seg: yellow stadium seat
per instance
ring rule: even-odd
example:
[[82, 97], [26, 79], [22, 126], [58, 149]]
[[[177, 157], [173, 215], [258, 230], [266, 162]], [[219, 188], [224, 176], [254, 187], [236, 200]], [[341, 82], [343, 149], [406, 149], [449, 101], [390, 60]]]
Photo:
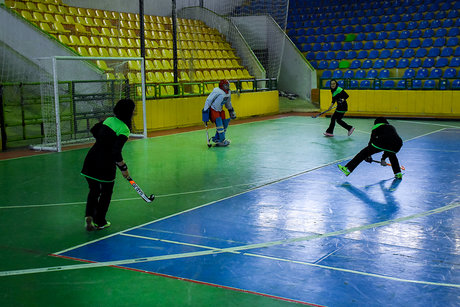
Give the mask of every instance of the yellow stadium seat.
[[100, 27], [100, 28], [104, 27], [103, 20], [98, 18], [94, 18], [93, 20], [94, 26]]
[[87, 31], [85, 27], [79, 24], [75, 24], [75, 31], [78, 33], [90, 34], [91, 33]]
[[58, 33], [58, 32], [50, 27], [48, 23], [41, 22], [39, 25], [42, 30], [46, 32], [51, 34], [55, 34]]
[[146, 71], [148, 71], [155, 70], [155, 68], [152, 61], [150, 60], [145, 60], [145, 67]]
[[75, 23], [77, 23], [81, 25], [89, 27], [93, 25], [92, 24], [88, 24], [87, 20], [85, 20], [87, 19], [81, 16], [76, 16], [74, 20], [75, 20]]
[[6, 6], [10, 8], [17, 10], [15, 11], [23, 10], [27, 10], [27, 8], [25, 4], [24, 3], [13, 0], [6, 0], [5, 3]]
[[60, 23], [64, 25], [70, 24], [65, 20], [66, 19], [62, 16], [64, 15], [55, 14], [54, 17], [55, 21]]
[[213, 58], [213, 57], [208, 50], [204, 50], [203, 55], [204, 53], [204, 58], [208, 59]]
[[79, 16], [79, 14], [76, 7], [69, 6], [68, 9], [68, 14], [71, 15], [75, 16]]
[[120, 47], [118, 39], [114, 37], [109, 37], [109, 39], [110, 47], [114, 47], [116, 48]]
[[174, 74], [172, 72], [166, 71], [164, 73], [164, 78], [167, 83], [173, 83], [174, 81]]
[[128, 37], [133, 38], [137, 38], [137, 35], [134, 30], [129, 29], [128, 31], [127, 29]]
[[213, 84], [205, 84], [204, 87], [204, 93], [207, 94], [208, 94], [212, 92], [214, 88]]
[[165, 83], [164, 75], [160, 72], [159, 71], [155, 72], [155, 78], [157, 79], [158, 83]]
[[118, 14], [120, 15], [119, 16], [122, 22], [122, 20], [124, 21], [128, 20], [128, 16], [126, 12], [122, 12]]
[[122, 28], [126, 29], [130, 29], [131, 27], [131, 25], [127, 23], [129, 22], [125, 20], [120, 20], [119, 22], [119, 26]]
[[48, 23], [52, 23], [56, 22], [56, 21], [53, 15], [49, 13], [45, 13], [43, 16], [45, 21]]
[[135, 50], [133, 49], [127, 49], [127, 53], [129, 57], [137, 57], [137, 54]]
[[32, 15], [33, 21], [37, 23], [42, 22], [48, 22], [44, 19], [43, 15], [39, 12], [33, 12]]
[[182, 60], [178, 60], [178, 69], [188, 69], [187, 65], [187, 61]]
[[215, 65], [214, 61], [210, 59], [209, 59], [206, 61], [207, 65], [210, 69], [219, 68], [219, 67]]
[[102, 23], [104, 26], [105, 27], [111, 28], [114, 27], [114, 26], [110, 20], [108, 19], [104, 19], [103, 18]]
[[245, 90], [253, 90], [253, 82], [242, 82], [242, 89]]
[[89, 56], [89, 54], [86, 48], [81, 46], [77, 47], [77, 52], [82, 56]]
[[99, 54], [104, 57], [108, 57], [110, 56], [108, 52], [107, 48], [103, 47], [99, 47]]
[[69, 37], [70, 45], [73, 46], [80, 46], [82, 45], [80, 39], [75, 35], [70, 35]]
[[143, 82], [140, 80], [142, 79], [138, 79], [136, 73], [132, 72], [128, 72], [127, 77], [129, 81], [130, 84], [135, 84]]
[[88, 8], [86, 10], [86, 16], [93, 18], [96, 17], [96, 14], [94, 9]]
[[212, 70], [211, 73], [211, 79], [209, 80], [218, 80], [220, 79], [216, 71], [214, 70]]
[[180, 81], [182, 81], [189, 82], [190, 80], [189, 76], [188, 75], [185, 71], [181, 71], [180, 74]]
[[113, 71], [113, 68], [108, 67], [105, 61], [101, 60], [97, 60], [96, 63], [99, 68], [105, 71]]
[[100, 55], [96, 48], [94, 47], [90, 47], [89, 46], [88, 51], [90, 55], [91, 56], [96, 57], [100, 57]]
[[128, 48], [130, 47], [127, 42], [126, 39], [122, 38], [118, 38], [118, 41], [119, 47], [124, 48]]
[[200, 81], [204, 81], [205, 80], [204, 76], [202, 72], [198, 70], [197, 72], [196, 70], [195, 77], [196, 75], [196, 80]]
[[163, 58], [173, 58], [172, 51], [168, 49], [162, 49], [161, 52]]
[[127, 41], [127, 43], [130, 48], [135, 48], [133, 49], [140, 48], [140, 40], [138, 39], [128, 38]]
[[161, 62], [162, 66], [164, 70], [171, 70], [173, 69], [171, 64], [170, 60], [164, 59]]
[[38, 11], [38, 9], [35, 3], [33, 2], [26, 2], [26, 6], [29, 11]]
[[127, 31], [124, 29], [120, 29], [122, 28], [118, 29], [118, 34], [120, 37], [127, 38], [129, 37]]
[[198, 62], [200, 62], [200, 67], [203, 69], [211, 68], [213, 67], [208, 67], [207, 62], [206, 60], [202, 59]]
[[220, 80], [225, 79], [226, 79], [226, 78], [222, 70], [218, 70], [217, 73]]
[[214, 59], [217, 58], [217, 54], [216, 54], [215, 50], [210, 50], [210, 58]]
[[90, 40], [92, 44], [92, 45], [97, 46], [103, 46], [103, 45], [97, 36], [90, 36]]
[[57, 8], [60, 14], [65, 15], [69, 14], [68, 7], [66, 6], [57, 6]]
[[120, 57], [129, 57], [128, 53], [127, 53], [126, 49], [118, 49], [118, 53]]
[[236, 91], [237, 90], [236, 85], [235, 83], [231, 82], [230, 85], [230, 90], [232, 91]]
[[213, 80], [212, 75], [208, 72], [210, 71], [204, 70], [203, 73], [204, 78], [206, 81], [210, 81]]
[[89, 46], [93, 47], [96, 46], [92, 44], [87, 36], [80, 36], [79, 39], [81, 43], [82, 46]]
[[231, 71], [230, 69], [231, 79], [239, 79], [237, 74], [236, 71], [232, 69]]
[[140, 71], [141, 69], [141, 67], [139, 61], [128, 61], [128, 69], [132, 71]]
[[146, 75], [146, 81], [150, 83], [150, 82], [155, 83], [157, 83], [157, 79], [155, 78], [155, 74], [152, 72], [147, 72]]
[[215, 58], [214, 62], [216, 63], [216, 62], [218, 63], [216, 67], [225, 68], [230, 68], [231, 66], [229, 67], [224, 59], [216, 60]]
[[251, 79], [254, 77], [250, 75], [247, 69], [243, 69], [242, 72], [243, 70], [243, 76], [246, 78]]
[[87, 9], [85, 8], [77, 8], [77, 15], [82, 16], [86, 16], [87, 14]]
[[112, 47], [107, 37], [103, 37], [103, 36], [99, 38], [100, 42], [101, 42], [102, 46], [108, 47]]
[[154, 61], [153, 59], [153, 64], [154, 70], [164, 70], [165, 68], [163, 66], [162, 62], [160, 60], [156, 59]]
[[72, 44], [69, 39], [66, 35], [61, 34], [59, 35], [58, 36], [58, 40], [63, 44], [68, 46], [72, 46]]
[[230, 80], [228, 79], [232, 79], [232, 76], [229, 70], [225, 70], [223, 71], [225, 78], [225, 79]]
[[146, 95], [149, 96], [156, 96], [156, 87], [154, 86], [147, 86], [146, 89]]
[[112, 35], [111, 30], [110, 32], [109, 28], [101, 28], [100, 32], [102, 36], [111, 37]]
[[104, 19], [105, 18], [104, 13], [104, 11], [99, 9], [95, 9], [94, 12], [95, 13], [94, 17], [96, 17], [100, 19]]
[[146, 58], [151, 59], [155, 58], [154, 57], [154, 55], [152, 49], [146, 49]]
[[56, 21], [53, 25], [53, 28], [59, 33], [71, 33], [71, 31], [70, 30], [66, 30], [61, 23], [57, 22]]
[[110, 73], [106, 73], [106, 79], [109, 80], [116, 80], [116, 78], [114, 74], [109, 72]]

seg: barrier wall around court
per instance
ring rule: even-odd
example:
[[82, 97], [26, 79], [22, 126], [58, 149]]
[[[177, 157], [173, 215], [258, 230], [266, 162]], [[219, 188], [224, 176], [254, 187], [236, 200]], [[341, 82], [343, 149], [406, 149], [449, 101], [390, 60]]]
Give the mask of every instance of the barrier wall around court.
[[[460, 118], [460, 91], [432, 91], [426, 90], [420, 91], [406, 90], [346, 90], [349, 95], [347, 115], [360, 116], [369, 116], [382, 115], [387, 116], [420, 117], [453, 118]], [[330, 105], [332, 98], [330, 90], [320, 90], [320, 106], [321, 110], [326, 110]]]
[[[170, 99], [148, 100], [146, 103], [147, 129], [151, 131], [191, 126], [202, 124], [202, 115], [201, 113], [207, 96], [199, 96], [197, 97], [175, 98]], [[275, 114], [279, 112], [279, 102], [278, 91], [266, 91], [262, 92], [254, 92], [242, 93], [238, 96], [237, 94], [232, 94], [231, 101], [238, 118]], [[134, 116], [134, 126], [141, 125], [142, 121], [141, 114]], [[141, 107], [140, 103], [136, 102], [137, 106]]]

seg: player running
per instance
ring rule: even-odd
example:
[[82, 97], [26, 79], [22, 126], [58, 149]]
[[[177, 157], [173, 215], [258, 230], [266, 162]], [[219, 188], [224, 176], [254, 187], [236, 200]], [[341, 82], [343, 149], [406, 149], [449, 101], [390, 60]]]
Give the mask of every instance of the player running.
[[348, 137], [354, 132], [354, 128], [342, 120], [344, 116], [348, 109], [347, 101], [346, 100], [349, 96], [343, 88], [339, 87], [336, 80], [332, 79], [330, 82], [330, 87], [332, 95], [332, 101], [330, 106], [328, 110], [331, 110], [334, 104], [334, 103], [338, 103], [336, 109], [331, 118], [330, 124], [324, 135], [328, 137], [334, 137], [333, 130], [334, 132], [335, 122], [336, 122], [348, 131]]
[[211, 122], [215, 123], [216, 127], [216, 134], [212, 137], [212, 141], [218, 146], [228, 146], [231, 142], [225, 138], [225, 133], [227, 129], [230, 119], [225, 119], [225, 112], [223, 109], [224, 104], [229, 113], [231, 119], [235, 119], [236, 115], [231, 103], [231, 96], [230, 85], [228, 80], [221, 80], [219, 83], [219, 87], [214, 88], [207, 98], [204, 107], [202, 111], [202, 118], [205, 123], [210, 120]]

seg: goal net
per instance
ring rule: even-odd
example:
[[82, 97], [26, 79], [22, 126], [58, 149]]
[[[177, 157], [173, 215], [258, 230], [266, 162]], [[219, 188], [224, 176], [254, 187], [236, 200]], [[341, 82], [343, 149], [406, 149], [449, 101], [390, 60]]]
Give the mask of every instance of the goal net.
[[41, 144], [30, 147], [36, 150], [62, 151], [63, 145], [93, 141], [90, 130], [94, 124], [108, 117], [113, 115], [113, 108], [120, 99], [129, 98], [136, 102], [136, 106], [131, 137], [147, 137], [147, 132], [145, 106], [145, 95], [144, 64], [143, 58], [103, 57], [54, 56], [38, 59], [40, 74], [40, 89], [43, 138]]

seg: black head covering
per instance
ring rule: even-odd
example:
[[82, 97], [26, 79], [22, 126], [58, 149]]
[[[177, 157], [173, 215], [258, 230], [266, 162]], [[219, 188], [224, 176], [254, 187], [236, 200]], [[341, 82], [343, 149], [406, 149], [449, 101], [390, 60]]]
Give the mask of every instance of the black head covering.
[[375, 125], [380, 123], [389, 124], [389, 122], [383, 117], [379, 117], [375, 119], [374, 124]]
[[[331, 79], [330, 82], [330, 88], [332, 93], [336, 92], [335, 91], [339, 86], [337, 80], [333, 79]], [[333, 81], [336, 82], [336, 88], [334, 89], [332, 89], [332, 83]]]
[[114, 113], [116, 117], [122, 121], [131, 129], [131, 122], [135, 106], [135, 103], [130, 99], [122, 99], [117, 102], [117, 103], [113, 110]]

